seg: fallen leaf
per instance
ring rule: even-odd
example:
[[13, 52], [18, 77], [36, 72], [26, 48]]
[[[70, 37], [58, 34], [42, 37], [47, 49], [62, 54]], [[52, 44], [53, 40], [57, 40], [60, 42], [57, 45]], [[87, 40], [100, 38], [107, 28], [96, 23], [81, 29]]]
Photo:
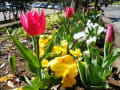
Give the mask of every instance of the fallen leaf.
[[14, 77], [14, 75], [12, 74], [8, 74], [8, 75], [0, 78], [0, 82], [7, 82], [8, 79], [12, 80]]
[[13, 79], [14, 77], [14, 75], [12, 74], [8, 74], [7, 77], [7, 79]]
[[0, 82], [7, 82], [7, 77], [5, 76], [0, 78]]
[[19, 83], [20, 82], [20, 78], [17, 78], [16, 81], [17, 82]]
[[14, 88], [15, 87], [13, 82], [12, 81], [8, 81], [7, 84], [8, 86]]
[[4, 67], [5, 65], [5, 61], [1, 66], [0, 64], [0, 69]]

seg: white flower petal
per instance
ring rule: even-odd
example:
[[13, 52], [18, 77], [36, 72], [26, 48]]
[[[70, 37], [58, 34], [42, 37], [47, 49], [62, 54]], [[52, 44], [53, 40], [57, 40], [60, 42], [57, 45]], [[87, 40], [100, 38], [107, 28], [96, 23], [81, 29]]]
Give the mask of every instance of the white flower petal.
[[83, 31], [81, 32], [80, 32], [76, 34], [75, 33], [73, 37], [75, 40], [82, 39], [86, 39], [87, 38], [87, 34]]
[[96, 37], [94, 36], [95, 37], [90, 37], [86, 42], [87, 45], [89, 45], [93, 42], [96, 42]]

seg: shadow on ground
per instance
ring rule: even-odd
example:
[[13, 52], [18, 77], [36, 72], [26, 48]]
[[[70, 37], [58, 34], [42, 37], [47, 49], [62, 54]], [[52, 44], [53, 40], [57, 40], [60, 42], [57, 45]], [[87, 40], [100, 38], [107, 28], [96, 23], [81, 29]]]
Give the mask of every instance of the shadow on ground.
[[120, 18], [114, 17], [107, 17], [109, 18], [113, 21], [111, 22], [120, 22]]

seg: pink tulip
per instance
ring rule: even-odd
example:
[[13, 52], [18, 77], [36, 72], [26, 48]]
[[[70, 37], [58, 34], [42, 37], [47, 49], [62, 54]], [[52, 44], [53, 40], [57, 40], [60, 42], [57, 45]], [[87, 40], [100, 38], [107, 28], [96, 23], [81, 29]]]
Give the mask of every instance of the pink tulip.
[[74, 12], [74, 8], [67, 7], [66, 10], [66, 16], [67, 18], [71, 18], [73, 16]]
[[86, 11], [86, 8], [83, 8], [83, 13], [87, 12]]
[[113, 31], [113, 26], [111, 25], [110, 24], [107, 30], [106, 37], [106, 42], [109, 43], [114, 42], [115, 38], [114, 29]]
[[23, 27], [28, 34], [34, 36], [39, 35], [43, 33], [44, 33], [46, 26], [45, 16], [43, 10], [41, 10], [41, 13], [39, 17], [36, 11], [27, 12], [26, 15], [27, 16], [22, 16], [24, 15], [20, 14], [20, 20], [22, 24]]
[[94, 8], [95, 7], [88, 7], [88, 10], [90, 10]]

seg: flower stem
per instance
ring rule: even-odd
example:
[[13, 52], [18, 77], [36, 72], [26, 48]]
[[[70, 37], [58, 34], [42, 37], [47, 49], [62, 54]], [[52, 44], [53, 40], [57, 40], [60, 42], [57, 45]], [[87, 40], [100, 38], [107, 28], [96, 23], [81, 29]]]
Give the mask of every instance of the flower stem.
[[35, 36], [36, 40], [36, 54], [39, 59], [39, 36]]
[[39, 36], [32, 36], [33, 47], [33, 51], [36, 55], [38, 58], [39, 60]]

